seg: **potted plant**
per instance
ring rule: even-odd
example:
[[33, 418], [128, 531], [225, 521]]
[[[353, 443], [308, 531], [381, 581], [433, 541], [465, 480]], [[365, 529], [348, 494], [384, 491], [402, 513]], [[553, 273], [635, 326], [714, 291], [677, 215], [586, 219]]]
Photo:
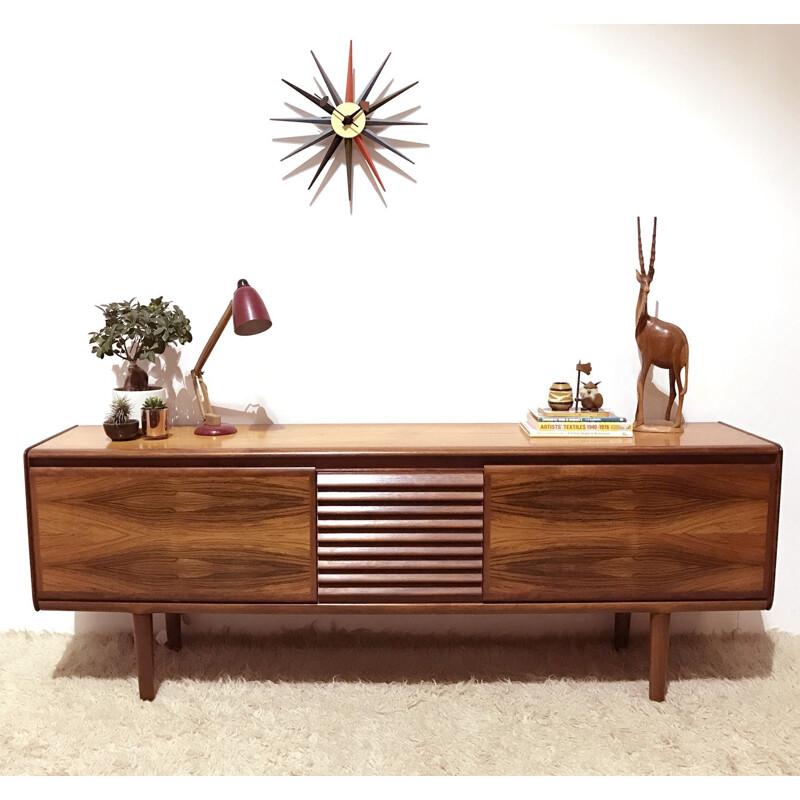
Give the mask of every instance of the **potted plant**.
[[126, 396], [119, 396], [112, 401], [109, 412], [106, 417], [103, 424], [106, 435], [111, 439], [116, 441], [132, 439], [138, 437], [139, 423], [132, 415], [131, 403]]
[[166, 399], [166, 392], [161, 387], [149, 385], [149, 375], [139, 362], [155, 363], [157, 357], [163, 353], [169, 345], [176, 343], [183, 344], [192, 341], [190, 321], [179, 307], [159, 296], [144, 306], [134, 299], [97, 306], [104, 314], [104, 324], [101, 329], [90, 333], [91, 350], [97, 357], [118, 356], [129, 364], [123, 385], [115, 390], [114, 397], [124, 392], [132, 402], [132, 416], [137, 417], [144, 398], [154, 394]]
[[161, 439], [167, 437], [169, 428], [167, 407], [162, 398], [156, 396], [152, 396], [145, 399], [142, 405], [141, 423], [142, 433], [145, 439]]

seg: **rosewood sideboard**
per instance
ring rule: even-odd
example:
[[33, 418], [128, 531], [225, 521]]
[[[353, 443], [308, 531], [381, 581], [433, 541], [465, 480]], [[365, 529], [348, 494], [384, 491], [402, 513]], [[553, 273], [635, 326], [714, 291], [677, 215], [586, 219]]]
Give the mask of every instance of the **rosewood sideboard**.
[[153, 613], [165, 613], [169, 646], [180, 647], [180, 613], [530, 613], [604, 610], [614, 614], [616, 647], [626, 647], [632, 611], [650, 614], [650, 698], [663, 701], [666, 692], [670, 614], [682, 611], [765, 610], [773, 600], [782, 452], [776, 444], [721, 423], [697, 423], [676, 434], [637, 433], [631, 438], [528, 438], [516, 424], [299, 425], [242, 426], [237, 434], [223, 437], [195, 437], [192, 427], [176, 428], [163, 440], [108, 441], [101, 427], [74, 427], [26, 450], [25, 461], [33, 600], [36, 609], [118, 611], [132, 613], [141, 698], [154, 698]]

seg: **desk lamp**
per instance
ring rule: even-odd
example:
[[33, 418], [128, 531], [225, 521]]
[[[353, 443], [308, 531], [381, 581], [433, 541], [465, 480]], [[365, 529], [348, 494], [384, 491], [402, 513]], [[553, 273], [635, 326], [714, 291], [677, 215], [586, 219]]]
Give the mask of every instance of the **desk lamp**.
[[213, 413], [202, 371], [206, 361], [217, 343], [229, 321], [233, 318], [233, 326], [235, 334], [248, 336], [260, 333], [270, 328], [272, 323], [264, 303], [257, 291], [250, 286], [246, 280], [240, 279], [232, 299], [204, 348], [195, 367], [191, 372], [197, 399], [204, 422], [195, 428], [194, 434], [206, 436], [226, 435], [236, 433], [237, 429], [234, 425], [222, 422], [220, 415]]

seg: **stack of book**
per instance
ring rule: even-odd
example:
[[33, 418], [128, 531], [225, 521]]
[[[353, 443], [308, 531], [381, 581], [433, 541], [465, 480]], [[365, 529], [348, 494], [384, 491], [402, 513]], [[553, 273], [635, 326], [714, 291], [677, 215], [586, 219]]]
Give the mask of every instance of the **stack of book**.
[[617, 416], [613, 412], [602, 409], [595, 411], [554, 411], [549, 409], [539, 408], [529, 410], [525, 419], [520, 424], [524, 432], [531, 437], [585, 436], [590, 437], [629, 437], [633, 435], [632, 424], [624, 417]]

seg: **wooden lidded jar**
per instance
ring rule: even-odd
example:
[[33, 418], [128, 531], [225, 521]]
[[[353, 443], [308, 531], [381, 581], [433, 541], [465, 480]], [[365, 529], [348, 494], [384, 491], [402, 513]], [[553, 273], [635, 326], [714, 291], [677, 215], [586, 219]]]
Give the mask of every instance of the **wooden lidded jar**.
[[548, 397], [548, 404], [552, 410], [561, 411], [565, 411], [571, 408], [573, 401], [573, 397], [571, 385], [565, 382], [555, 382], [551, 385]]

